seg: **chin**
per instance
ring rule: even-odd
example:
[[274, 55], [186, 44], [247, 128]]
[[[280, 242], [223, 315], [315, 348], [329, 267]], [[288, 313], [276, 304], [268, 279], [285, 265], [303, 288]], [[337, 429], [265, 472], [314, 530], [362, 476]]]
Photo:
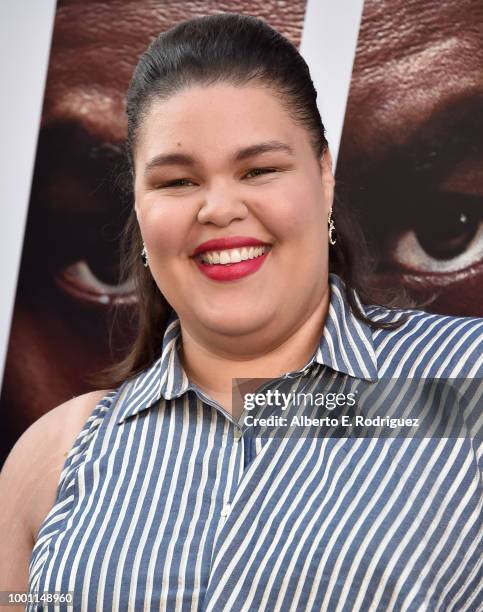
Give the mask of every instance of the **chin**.
[[244, 310], [238, 307], [230, 312], [228, 309], [199, 318], [205, 323], [203, 324], [213, 332], [232, 336], [245, 335], [255, 332], [262, 328], [269, 322], [272, 317], [266, 312], [259, 308], [256, 310]]

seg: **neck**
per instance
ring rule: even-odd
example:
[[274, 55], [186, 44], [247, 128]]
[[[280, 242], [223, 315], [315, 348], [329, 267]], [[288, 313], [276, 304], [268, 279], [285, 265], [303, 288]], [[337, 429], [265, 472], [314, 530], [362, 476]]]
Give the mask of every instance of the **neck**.
[[303, 368], [314, 354], [319, 343], [330, 303], [330, 288], [328, 284], [322, 296], [312, 308], [308, 309], [290, 326], [283, 330], [274, 328], [253, 334], [253, 338], [244, 338], [243, 342], [244, 352], [240, 354], [240, 337], [227, 343], [225, 339], [201, 337], [181, 323], [182, 340], [180, 356], [183, 367], [189, 379], [199, 387], [208, 395], [220, 403], [227, 411], [231, 413], [232, 378], [277, 378], [287, 372]]

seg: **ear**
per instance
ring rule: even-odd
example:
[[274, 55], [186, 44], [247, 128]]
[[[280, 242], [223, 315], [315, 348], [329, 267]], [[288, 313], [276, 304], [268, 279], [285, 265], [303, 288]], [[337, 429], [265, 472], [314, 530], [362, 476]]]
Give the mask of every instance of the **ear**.
[[324, 200], [328, 208], [326, 209], [328, 210], [332, 207], [334, 198], [335, 179], [332, 172], [332, 158], [328, 146], [324, 152], [320, 161], [322, 177], [322, 187]]
[[321, 165], [322, 175], [324, 175], [328, 178], [333, 177], [332, 166], [333, 166], [332, 157], [328, 145], [324, 152], [320, 161]]

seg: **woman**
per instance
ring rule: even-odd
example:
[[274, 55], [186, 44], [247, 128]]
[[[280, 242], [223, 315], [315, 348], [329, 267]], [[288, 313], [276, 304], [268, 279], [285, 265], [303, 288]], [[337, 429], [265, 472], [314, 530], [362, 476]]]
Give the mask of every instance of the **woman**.
[[[247, 379], [250, 391], [261, 390], [257, 377], [272, 379], [275, 387], [286, 380], [373, 384], [384, 378], [476, 378], [481, 376], [481, 319], [431, 315], [419, 310], [378, 306], [371, 291], [357, 228], [341, 207], [332, 214], [334, 183], [330, 156], [308, 69], [295, 47], [262, 21], [232, 13], [186, 21], [158, 37], [139, 61], [127, 97], [129, 155], [135, 205], [126, 231], [127, 275], [136, 279], [139, 300], [138, 337], [128, 356], [108, 373], [109, 389], [76, 398], [46, 414], [27, 431], [9, 456], [2, 477], [2, 493], [13, 487], [3, 512], [3, 589], [25, 589], [73, 596], [74, 609], [307, 610], [476, 609], [478, 595], [476, 582], [479, 474], [474, 436], [392, 439], [339, 436], [262, 437], [239, 425], [239, 412], [232, 400], [232, 379]], [[477, 407], [469, 401], [464, 422], [471, 428]]]

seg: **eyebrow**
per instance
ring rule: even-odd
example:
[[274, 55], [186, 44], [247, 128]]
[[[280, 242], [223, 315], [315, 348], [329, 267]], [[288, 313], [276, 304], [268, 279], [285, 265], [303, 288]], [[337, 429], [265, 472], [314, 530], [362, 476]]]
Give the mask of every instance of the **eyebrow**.
[[[239, 162], [263, 153], [278, 151], [285, 151], [290, 157], [295, 157], [295, 152], [293, 148], [283, 142], [275, 140], [265, 141], [267, 142], [258, 143], [238, 150], [232, 155], [231, 162]], [[192, 166], [196, 164], [197, 159], [189, 154], [179, 153], [168, 153], [157, 155], [147, 162], [144, 173], [147, 174], [152, 168], [169, 165], [177, 165]]]

